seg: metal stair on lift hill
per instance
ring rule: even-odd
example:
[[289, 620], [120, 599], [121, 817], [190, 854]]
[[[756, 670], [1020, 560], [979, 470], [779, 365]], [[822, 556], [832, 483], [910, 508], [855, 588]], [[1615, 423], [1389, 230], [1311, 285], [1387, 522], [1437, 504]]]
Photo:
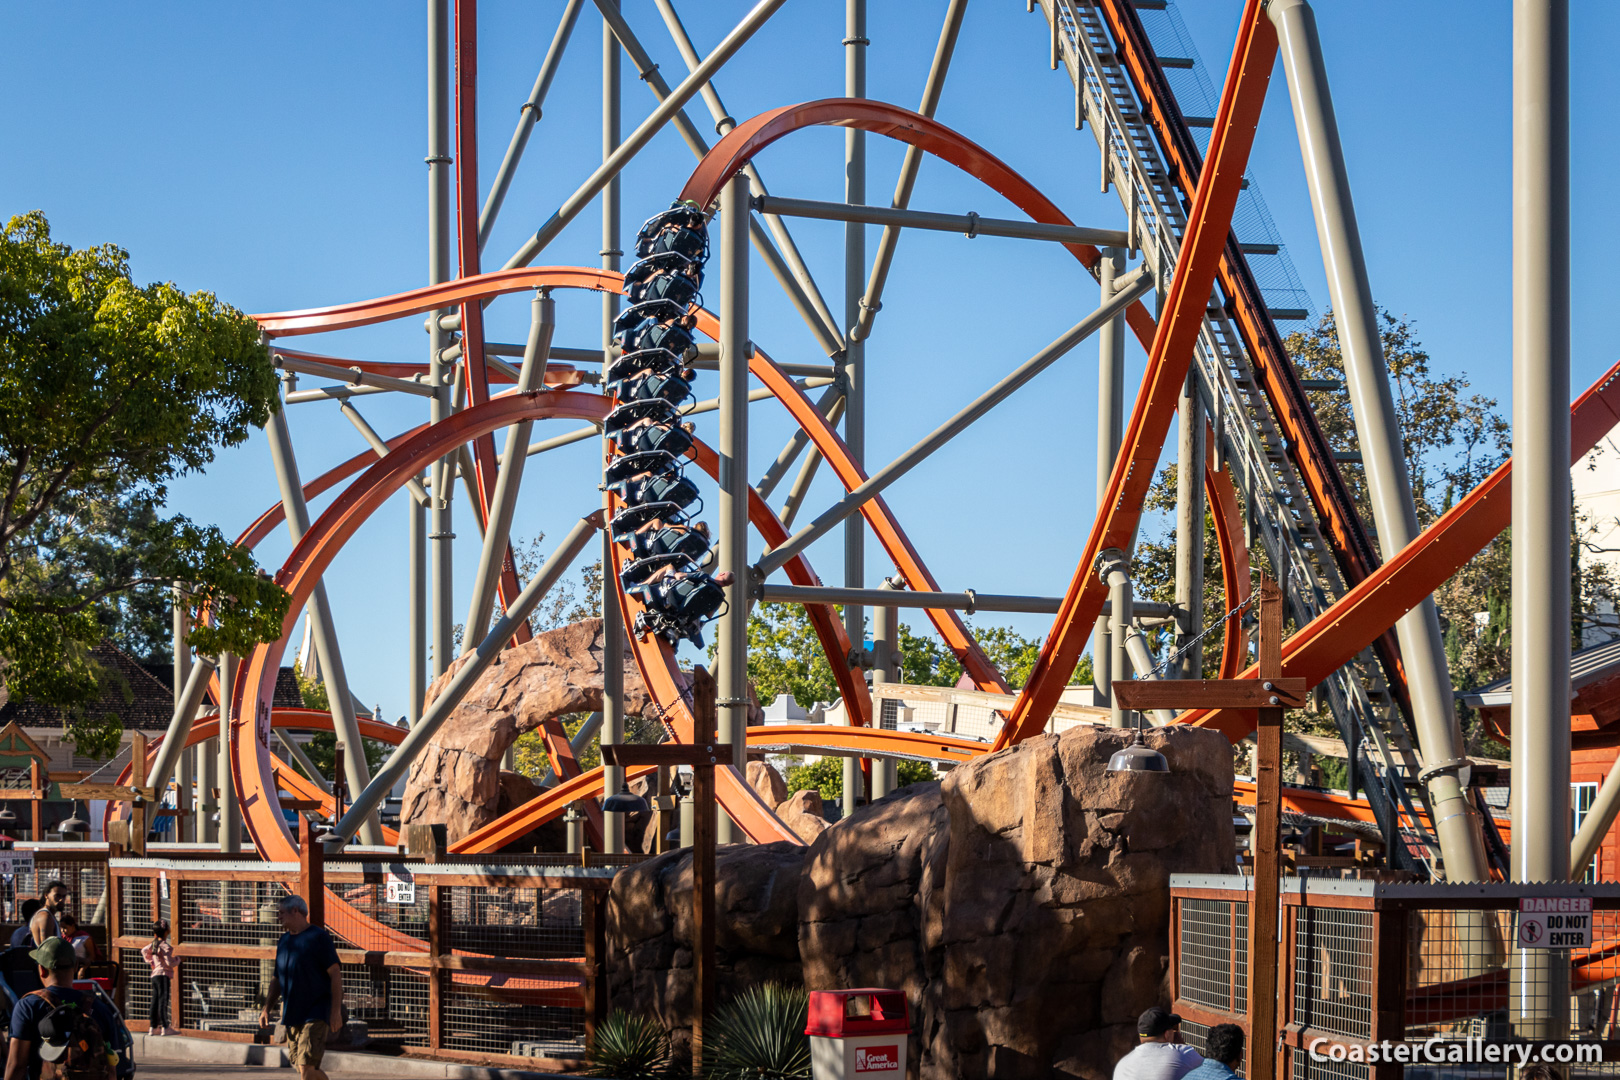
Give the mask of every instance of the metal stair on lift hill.
[[[1288, 456], [1286, 443], [1217, 285], [1195, 351], [1194, 381], [1217, 436], [1209, 451], [1228, 468], [1244, 507], [1248, 541], [1256, 535], [1284, 583], [1291, 616], [1301, 626], [1344, 594], [1346, 584], [1304, 484]], [[1172, 275], [1186, 224], [1183, 197], [1164, 162], [1155, 133], [1139, 105], [1102, 13], [1088, 0], [1036, 0], [1052, 29], [1051, 67], [1064, 67], [1076, 87], [1075, 122], [1090, 127], [1101, 152], [1101, 183], [1121, 196], [1133, 240], [1159, 280], [1161, 297]], [[1410, 734], [1370, 649], [1322, 683], [1322, 692], [1352, 755], [1352, 785], [1363, 787], [1396, 863], [1432, 874], [1439, 868], [1439, 848], [1423, 822], [1431, 819]], [[1133, 0], [1138, 8], [1165, 9], [1162, 0]], [[1170, 57], [1168, 67], [1191, 68], [1191, 57]]]

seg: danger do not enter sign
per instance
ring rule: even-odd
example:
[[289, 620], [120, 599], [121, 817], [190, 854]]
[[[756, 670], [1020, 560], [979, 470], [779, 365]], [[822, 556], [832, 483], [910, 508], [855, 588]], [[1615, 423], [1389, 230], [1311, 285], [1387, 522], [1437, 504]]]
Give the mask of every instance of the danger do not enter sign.
[[1592, 939], [1592, 900], [1588, 897], [1552, 897], [1530, 898], [1520, 898], [1517, 937], [1519, 945], [1524, 948], [1570, 949], [1590, 946]]

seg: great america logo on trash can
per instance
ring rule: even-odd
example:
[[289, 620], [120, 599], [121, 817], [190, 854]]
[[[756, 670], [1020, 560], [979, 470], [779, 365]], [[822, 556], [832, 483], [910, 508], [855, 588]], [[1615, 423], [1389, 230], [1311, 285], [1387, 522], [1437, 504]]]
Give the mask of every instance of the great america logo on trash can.
[[899, 1067], [899, 1047], [895, 1044], [858, 1048], [855, 1052], [854, 1070], [856, 1074], [897, 1071]]

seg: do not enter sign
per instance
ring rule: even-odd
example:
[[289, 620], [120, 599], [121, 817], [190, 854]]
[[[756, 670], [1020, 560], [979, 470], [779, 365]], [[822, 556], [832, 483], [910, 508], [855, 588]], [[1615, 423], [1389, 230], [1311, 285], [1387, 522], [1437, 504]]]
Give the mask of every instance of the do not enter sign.
[[1520, 898], [1517, 938], [1519, 945], [1524, 948], [1570, 949], [1590, 946], [1592, 941], [1592, 900], [1588, 897]]

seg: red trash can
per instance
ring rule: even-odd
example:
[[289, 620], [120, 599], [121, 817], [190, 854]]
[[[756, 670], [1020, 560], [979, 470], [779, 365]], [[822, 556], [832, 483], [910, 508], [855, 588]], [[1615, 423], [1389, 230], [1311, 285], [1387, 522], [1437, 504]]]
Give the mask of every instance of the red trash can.
[[867, 988], [861, 989], [810, 992], [807, 1032], [810, 1037], [813, 1075], [816, 1080], [899, 1080], [905, 1076], [909, 1025], [908, 1004], [903, 991]]

